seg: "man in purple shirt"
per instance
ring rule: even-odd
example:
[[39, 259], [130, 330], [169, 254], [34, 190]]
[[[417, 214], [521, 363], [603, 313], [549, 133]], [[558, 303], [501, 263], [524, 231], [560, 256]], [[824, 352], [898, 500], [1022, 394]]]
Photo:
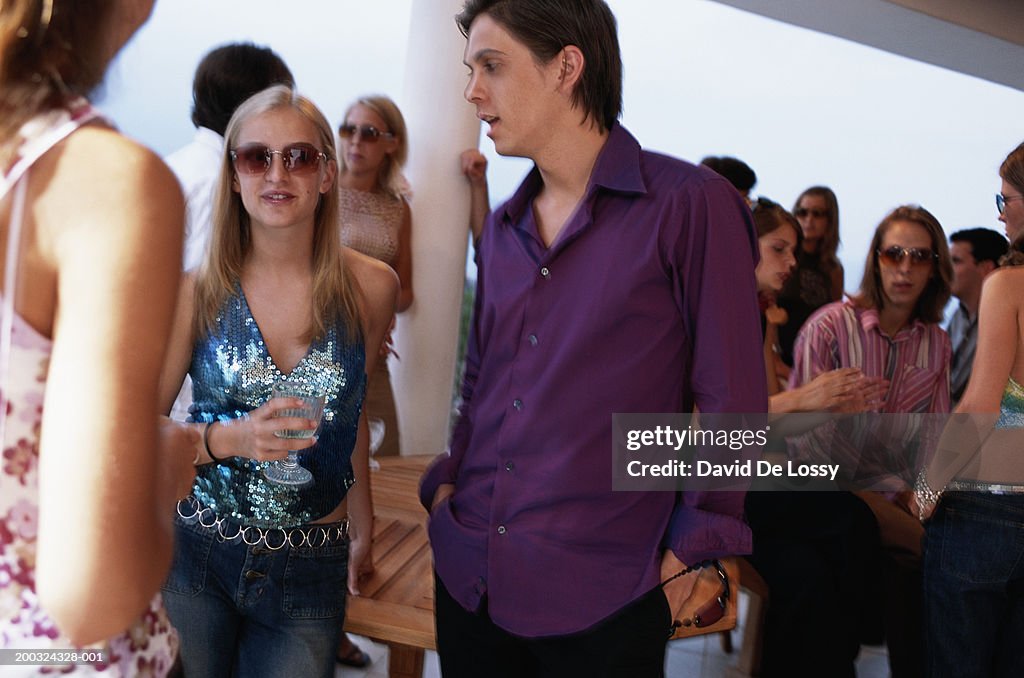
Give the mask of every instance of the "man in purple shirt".
[[698, 560], [750, 552], [750, 532], [742, 520], [742, 496], [736, 493], [612, 492], [612, 414], [634, 412], [765, 412], [767, 400], [754, 276], [756, 240], [749, 210], [730, 184], [712, 171], [647, 151], [617, 122], [621, 107], [621, 62], [613, 14], [603, 1], [469, 0], [457, 20], [468, 41], [464, 59], [471, 72], [466, 92], [500, 154], [530, 158], [536, 165], [512, 198], [489, 215], [478, 249], [478, 287], [463, 388], [463, 406], [448, 456], [441, 457], [423, 478], [420, 500], [431, 509], [430, 533], [437, 576], [437, 632], [444, 676], [661, 675], [671, 616], [660, 579]]

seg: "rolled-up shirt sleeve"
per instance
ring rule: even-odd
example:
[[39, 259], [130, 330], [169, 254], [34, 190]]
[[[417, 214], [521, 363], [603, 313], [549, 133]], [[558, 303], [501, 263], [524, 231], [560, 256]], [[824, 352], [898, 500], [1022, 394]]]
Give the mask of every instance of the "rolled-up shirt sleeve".
[[[758, 262], [757, 241], [751, 213], [737, 193], [723, 181], [708, 179], [688, 197], [684, 225], [674, 247], [677, 297], [690, 346], [689, 393], [684, 393], [683, 406], [708, 413], [757, 414], [767, 412], [767, 389], [763, 359], [761, 329], [754, 271]], [[710, 558], [751, 552], [751, 532], [743, 519], [744, 491], [682, 492], [671, 517], [665, 542], [684, 563]]]

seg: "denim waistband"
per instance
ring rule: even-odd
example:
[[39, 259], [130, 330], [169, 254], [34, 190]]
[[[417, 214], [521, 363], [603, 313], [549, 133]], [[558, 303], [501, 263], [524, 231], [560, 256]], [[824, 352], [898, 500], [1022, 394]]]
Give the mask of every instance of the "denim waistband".
[[960, 480], [956, 479], [949, 482], [946, 488], [949, 491], [978, 492], [1001, 495], [1012, 494], [1024, 494], [1024, 485], [1018, 484], [1003, 484], [978, 481]]
[[312, 524], [288, 528], [265, 528], [241, 525], [217, 516], [213, 509], [202, 505], [195, 497], [190, 496], [178, 501], [176, 508], [177, 514], [186, 524], [195, 525], [206, 530], [213, 531], [224, 541], [239, 540], [247, 546], [252, 547], [262, 546], [272, 551], [278, 550], [287, 545], [293, 548], [317, 548], [342, 542], [347, 539], [349, 522], [347, 518], [334, 523]]

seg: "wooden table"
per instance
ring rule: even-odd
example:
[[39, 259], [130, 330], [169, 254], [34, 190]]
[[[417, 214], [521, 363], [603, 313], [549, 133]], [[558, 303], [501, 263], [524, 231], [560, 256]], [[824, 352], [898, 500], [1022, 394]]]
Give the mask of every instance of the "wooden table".
[[418, 678], [422, 676], [424, 649], [436, 649], [434, 618], [434, 588], [431, 553], [426, 532], [427, 512], [419, 505], [418, 488], [420, 477], [434, 455], [378, 458], [380, 469], [370, 472], [375, 515], [373, 545], [375, 572], [361, 584], [362, 596], [349, 598], [346, 613], [345, 630], [387, 644], [389, 648], [389, 675], [393, 678]]
[[[432, 558], [426, 531], [427, 514], [418, 501], [418, 487], [421, 476], [434, 455], [400, 457], [379, 458], [380, 469], [370, 473], [375, 515], [373, 543], [375, 571], [361, 586], [362, 596], [349, 598], [346, 613], [345, 630], [389, 645], [389, 677], [394, 678], [422, 678], [424, 649], [436, 650], [434, 615], [434, 588]], [[734, 627], [736, 622], [735, 597], [725, 618], [702, 632], [709, 633]], [[728, 572], [733, 596], [737, 596], [741, 580], [735, 559], [726, 559], [723, 564]], [[700, 581], [709, 588], [704, 598], [713, 597], [718, 585], [712, 577]]]

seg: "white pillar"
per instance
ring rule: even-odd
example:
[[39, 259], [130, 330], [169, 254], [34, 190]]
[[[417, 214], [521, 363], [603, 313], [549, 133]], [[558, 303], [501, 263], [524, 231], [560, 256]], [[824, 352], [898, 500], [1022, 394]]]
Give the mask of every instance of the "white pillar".
[[394, 343], [401, 359], [391, 363], [398, 410], [403, 454], [434, 454], [442, 452], [447, 444], [461, 303], [464, 284], [470, 198], [468, 184], [461, 173], [459, 156], [463, 150], [477, 145], [481, 128], [474, 109], [463, 97], [467, 71], [462, 62], [465, 41], [452, 18], [461, 10], [462, 0], [413, 0], [402, 106], [407, 122], [411, 145], [407, 172], [414, 194], [412, 205], [413, 305], [399, 317]]

